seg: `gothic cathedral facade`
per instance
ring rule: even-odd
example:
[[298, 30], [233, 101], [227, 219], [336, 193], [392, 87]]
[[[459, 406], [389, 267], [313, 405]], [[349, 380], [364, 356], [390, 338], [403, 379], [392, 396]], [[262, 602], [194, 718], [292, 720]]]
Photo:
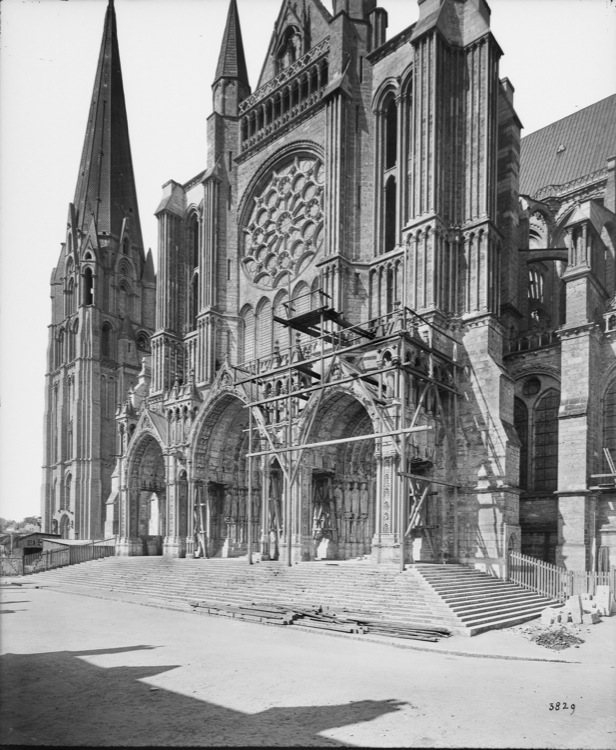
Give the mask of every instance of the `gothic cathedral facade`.
[[188, 183], [168, 182], [156, 212], [159, 225], [157, 274], [142, 246], [122, 84], [113, 1], [109, 5], [75, 198], [69, 207], [66, 241], [52, 276], [52, 320], [48, 358], [43, 512], [45, 528], [76, 538], [115, 537], [118, 555], [251, 556], [287, 562], [369, 556], [375, 563], [463, 562], [503, 575], [510, 550], [580, 570], [616, 564], [616, 515], [610, 449], [616, 449], [616, 363], [614, 126], [598, 127], [599, 118], [614, 123], [615, 96], [590, 108], [586, 132], [602, 133], [580, 163], [584, 143], [573, 123], [521, 138], [510, 81], [499, 78], [500, 49], [490, 30], [490, 10], [485, 0], [418, 0], [419, 20], [387, 40], [387, 13], [373, 0], [333, 0], [331, 13], [319, 0], [283, 0], [256, 89], [250, 88], [236, 0], [231, 0], [217, 67], [213, 74], [213, 103], [207, 127], [207, 162]]

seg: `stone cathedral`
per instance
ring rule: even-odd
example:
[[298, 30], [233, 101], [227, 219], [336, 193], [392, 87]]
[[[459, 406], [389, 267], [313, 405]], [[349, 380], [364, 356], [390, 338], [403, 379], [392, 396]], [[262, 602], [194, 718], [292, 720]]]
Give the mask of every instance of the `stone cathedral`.
[[216, 69], [212, 71], [212, 111], [207, 122], [207, 159], [187, 182], [167, 181], [156, 212], [159, 224], [157, 262], [143, 248], [130, 150], [114, 3], [109, 2], [75, 194], [68, 208], [66, 235], [51, 281], [52, 310], [46, 382], [45, 447], [42, 504], [44, 528], [74, 539], [115, 538], [117, 554], [220, 557], [252, 556], [288, 564], [298, 561], [368, 557], [376, 563], [462, 562], [502, 575], [509, 550], [582, 571], [616, 566], [616, 189], [616, 95], [523, 138], [513, 102], [514, 87], [499, 75], [500, 49], [490, 30], [490, 10], [485, 0], [417, 0], [419, 20], [392, 38], [387, 38], [387, 12], [372, 0], [283, 0], [258, 80], [250, 87], [236, 0], [230, 1]]

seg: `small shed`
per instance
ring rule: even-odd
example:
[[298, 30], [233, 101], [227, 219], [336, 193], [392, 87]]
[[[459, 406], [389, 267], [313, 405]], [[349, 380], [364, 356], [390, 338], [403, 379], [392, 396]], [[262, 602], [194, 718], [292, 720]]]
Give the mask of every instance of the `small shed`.
[[27, 555], [42, 552], [47, 540], [61, 539], [61, 535], [41, 532], [34, 532], [13, 537], [13, 551], [20, 549], [24, 551], [21, 554]]

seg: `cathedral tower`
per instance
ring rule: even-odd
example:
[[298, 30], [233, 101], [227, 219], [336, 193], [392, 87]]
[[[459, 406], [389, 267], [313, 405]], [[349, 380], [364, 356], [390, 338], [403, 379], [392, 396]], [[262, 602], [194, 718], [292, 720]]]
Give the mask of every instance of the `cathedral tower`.
[[66, 239], [51, 278], [52, 319], [49, 331], [46, 383], [45, 435], [42, 501], [43, 530], [57, 531], [67, 538], [89, 539], [102, 538], [105, 501], [109, 495], [115, 458], [115, 411], [123, 401], [149, 351], [149, 337], [154, 326], [155, 276], [151, 253], [144, 254], [132, 163], [113, 0], [109, 0], [74, 198], [68, 209]]

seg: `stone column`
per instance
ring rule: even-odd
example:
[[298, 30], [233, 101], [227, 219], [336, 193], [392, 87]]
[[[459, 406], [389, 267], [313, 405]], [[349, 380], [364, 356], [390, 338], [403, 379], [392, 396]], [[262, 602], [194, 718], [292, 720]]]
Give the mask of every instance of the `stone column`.
[[376, 563], [392, 563], [399, 562], [400, 556], [399, 520], [399, 502], [401, 490], [401, 478], [398, 474], [399, 462], [399, 457], [394, 444], [391, 438], [385, 438], [381, 449], [377, 449], [375, 455], [377, 463], [377, 505], [376, 528], [372, 543], [371, 560]]
[[178, 538], [176, 534], [177, 530], [176, 520], [177, 516], [178, 489], [177, 484], [178, 474], [177, 459], [173, 454], [166, 453], [164, 457], [166, 468], [165, 518], [165, 535], [163, 541], [163, 556], [168, 557], [180, 557], [180, 547]]

